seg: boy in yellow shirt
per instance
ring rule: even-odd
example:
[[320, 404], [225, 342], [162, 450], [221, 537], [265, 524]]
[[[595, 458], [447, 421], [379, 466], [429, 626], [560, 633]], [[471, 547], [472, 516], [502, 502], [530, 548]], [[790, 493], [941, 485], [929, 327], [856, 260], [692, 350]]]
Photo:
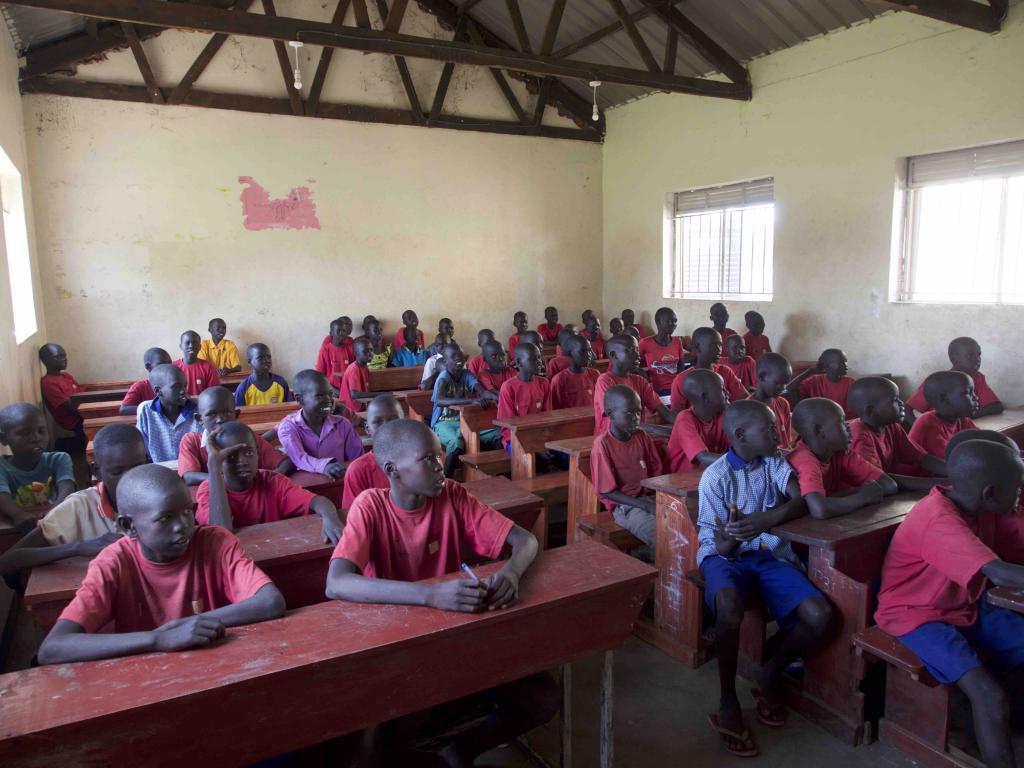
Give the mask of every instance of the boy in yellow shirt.
[[203, 340], [198, 355], [199, 359], [209, 361], [217, 370], [219, 375], [222, 376], [241, 371], [239, 352], [234, 342], [225, 338], [226, 332], [226, 322], [219, 318], [215, 318], [210, 321], [208, 329], [212, 338]]

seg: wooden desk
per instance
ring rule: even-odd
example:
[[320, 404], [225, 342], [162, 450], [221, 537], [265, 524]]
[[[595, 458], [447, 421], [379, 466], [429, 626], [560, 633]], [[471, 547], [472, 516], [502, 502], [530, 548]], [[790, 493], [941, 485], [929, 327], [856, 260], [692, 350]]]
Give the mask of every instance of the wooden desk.
[[[84, 384], [85, 391], [71, 395], [70, 400], [74, 405], [102, 401], [111, 401], [116, 400], [120, 404], [128, 390], [136, 380], [119, 380], [103, 381]], [[220, 377], [221, 384], [233, 392], [241, 382], [248, 374], [244, 372], [240, 372]]]
[[491, 404], [485, 409], [476, 404], [466, 404], [462, 405], [451, 406], [452, 410], [460, 412], [460, 432], [465, 444], [465, 453], [472, 454], [481, 452], [480, 432], [484, 430], [494, 428], [494, 420], [496, 416], [496, 405]]
[[600, 502], [592, 481], [590, 462], [590, 457], [595, 436], [586, 436], [546, 442], [544, 448], [569, 456], [568, 508], [567, 515], [566, 538], [567, 544], [577, 540], [577, 522], [582, 516], [596, 514], [600, 509]]
[[1019, 447], [1024, 447], [1024, 407], [1006, 408], [1001, 414], [977, 417], [974, 421], [978, 428], [996, 431], [1006, 435], [1017, 443]]
[[[261, 424], [268, 422], [278, 422], [299, 408], [299, 404], [295, 402], [287, 402], [264, 405], [240, 406], [239, 411], [239, 421], [248, 425]], [[87, 440], [92, 440], [100, 429], [108, 424], [119, 423], [135, 425], [137, 421], [136, 415], [87, 418], [83, 424]]]
[[990, 604], [1019, 613], [1024, 613], [1024, 592], [1017, 591], [1002, 587], [993, 587], [987, 593], [987, 599]]
[[594, 409], [591, 405], [581, 407], [556, 410], [529, 415], [494, 420], [494, 425], [509, 430], [512, 449], [511, 454], [512, 479], [516, 480], [532, 478], [536, 475], [536, 453], [546, 449], [546, 443], [572, 438], [593, 436], [595, 424]]
[[78, 403], [78, 409], [79, 415], [84, 419], [103, 418], [119, 415], [122, 400], [118, 399], [90, 402], [84, 402]]
[[404, 409], [407, 418], [423, 422], [429, 425], [433, 410], [432, 395], [431, 390], [423, 390], [411, 389], [403, 391], [396, 391], [392, 393], [398, 400], [404, 404]]
[[493, 476], [484, 479], [474, 480], [464, 483], [464, 488], [473, 496], [483, 503], [513, 520], [519, 526], [534, 533], [541, 543], [546, 537], [546, 517], [544, 513], [544, 503], [542, 498], [524, 490], [504, 476]]
[[808, 575], [813, 584], [825, 594], [835, 611], [834, 630], [826, 646], [806, 660], [802, 693], [796, 706], [830, 732], [851, 744], [859, 744], [863, 738], [865, 696], [859, 687], [867, 669], [864, 660], [856, 654], [852, 640], [854, 634], [865, 629], [872, 621], [873, 597], [889, 542], [911, 507], [923, 496], [919, 493], [905, 493], [885, 499], [882, 503], [845, 516], [822, 520], [806, 516], [777, 527], [772, 532], [793, 542], [806, 545], [809, 550]]
[[417, 389], [422, 379], [423, 365], [419, 366], [396, 367], [369, 371], [369, 388], [371, 392], [385, 392], [395, 390]]
[[[227, 639], [207, 649], [42, 667], [0, 676], [0, 763], [9, 768], [28, 765], [249, 764], [617, 647], [625, 640], [655, 578], [653, 568], [589, 541], [542, 553], [522, 582], [521, 603], [507, 610], [468, 615], [419, 607], [327, 602], [298, 609], [282, 619], [229, 630]], [[602, 734], [610, 740], [611, 698], [608, 688]], [[482, 566], [481, 575], [489, 575], [498, 565]], [[610, 683], [610, 654], [606, 654], [606, 676]]]

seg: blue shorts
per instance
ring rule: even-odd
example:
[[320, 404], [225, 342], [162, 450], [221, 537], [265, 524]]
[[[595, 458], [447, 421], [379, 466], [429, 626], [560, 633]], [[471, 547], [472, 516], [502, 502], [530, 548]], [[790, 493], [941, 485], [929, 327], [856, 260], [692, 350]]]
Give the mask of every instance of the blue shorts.
[[730, 588], [736, 590], [745, 602], [752, 589], [756, 588], [773, 616], [781, 628], [788, 629], [798, 622], [795, 612], [799, 605], [809, 598], [823, 597], [822, 593], [814, 587], [804, 574], [791, 564], [776, 558], [768, 549], [744, 553], [738, 560], [730, 560], [718, 555], [707, 556], [699, 566], [705, 580], [705, 602], [714, 614], [716, 607], [716, 597], [719, 591]]
[[998, 675], [1006, 674], [1024, 665], [1024, 615], [988, 604], [984, 594], [978, 604], [978, 618], [971, 627], [958, 627], [942, 622], [929, 622], [898, 638], [918, 656], [937, 681], [948, 684], [954, 683], [971, 670], [984, 665]]

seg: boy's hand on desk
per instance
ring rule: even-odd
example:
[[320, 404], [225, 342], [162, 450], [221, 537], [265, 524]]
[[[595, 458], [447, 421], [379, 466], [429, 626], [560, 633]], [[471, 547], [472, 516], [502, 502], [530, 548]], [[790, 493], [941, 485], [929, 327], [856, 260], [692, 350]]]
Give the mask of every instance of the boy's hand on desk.
[[203, 615], [199, 615], [179, 619], [168, 622], [154, 630], [154, 635], [156, 650], [163, 651], [176, 651], [198, 646], [206, 646], [225, 635], [225, 627], [219, 620]]
[[449, 580], [431, 586], [427, 596], [427, 606], [444, 610], [463, 612], [478, 612], [483, 610], [487, 592], [486, 582], [478, 582], [466, 580]]
[[338, 520], [334, 520], [324, 517], [322, 523], [322, 535], [325, 542], [336, 545], [339, 541], [344, 530], [344, 524]]
[[506, 568], [502, 568], [484, 581], [487, 588], [487, 604], [488, 610], [500, 609], [511, 605], [518, 600], [519, 592], [519, 576]]
[[332, 462], [324, 468], [324, 474], [335, 479], [339, 479], [343, 477], [346, 469], [336, 462]]
[[76, 552], [79, 556], [92, 557], [96, 555], [108, 545], [115, 542], [121, 538], [121, 534], [113, 533], [108, 533], [98, 537], [78, 542], [76, 546]]

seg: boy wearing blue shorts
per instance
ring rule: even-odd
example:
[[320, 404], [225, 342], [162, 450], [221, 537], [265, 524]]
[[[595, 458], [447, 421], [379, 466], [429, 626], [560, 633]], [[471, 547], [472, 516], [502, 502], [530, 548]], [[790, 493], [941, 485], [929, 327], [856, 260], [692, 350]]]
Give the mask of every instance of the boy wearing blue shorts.
[[832, 614], [828, 603], [802, 572], [789, 543], [768, 532], [772, 527], [805, 514], [806, 510], [793, 469], [779, 454], [779, 435], [773, 411], [758, 400], [742, 400], [727, 406], [722, 427], [731, 444], [729, 451], [705, 470], [699, 485], [699, 545], [697, 560], [705, 581], [705, 601], [716, 617], [715, 650], [719, 665], [720, 701], [719, 713], [708, 716], [712, 727], [718, 732], [727, 751], [736, 756], [753, 757], [760, 751], [745, 724], [735, 688], [740, 629], [747, 596], [756, 589], [780, 626], [782, 640], [757, 677], [758, 688], [753, 689], [758, 721], [775, 728], [785, 724], [785, 709], [782, 701], [781, 674], [792, 661], [809, 655], [822, 643]]
[[957, 685], [970, 701], [978, 746], [986, 766], [1016, 766], [1011, 739], [1009, 695], [1000, 680], [1012, 681], [1024, 666], [1024, 616], [986, 603], [985, 591], [992, 585], [1024, 590], [1024, 534], [1015, 513], [1024, 475], [1020, 452], [996, 441], [969, 438], [952, 449], [946, 463], [951, 487], [938, 486], [916, 504], [895, 533], [884, 563], [876, 620], [880, 628], [893, 635], [914, 652], [938, 682]]

